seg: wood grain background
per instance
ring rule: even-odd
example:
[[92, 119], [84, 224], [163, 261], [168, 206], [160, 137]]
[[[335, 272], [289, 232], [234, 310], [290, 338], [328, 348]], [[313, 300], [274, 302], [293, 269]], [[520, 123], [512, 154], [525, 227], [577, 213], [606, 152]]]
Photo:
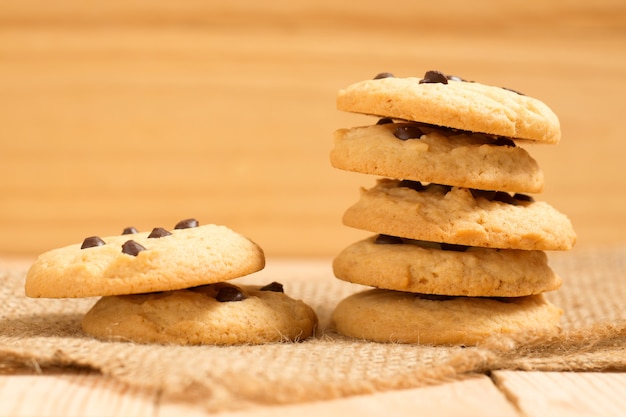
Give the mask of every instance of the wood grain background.
[[387, 70], [399, 76], [422, 75], [426, 70], [437, 69], [485, 83], [509, 87], [544, 100], [560, 117], [564, 137], [558, 146], [536, 145], [527, 148], [545, 170], [546, 190], [540, 197], [570, 216], [579, 235], [578, 246], [626, 243], [625, 144], [623, 126], [626, 91], [626, 4], [621, 0], [576, 1], [479, 1], [443, 0], [437, 2], [352, 0], [344, 1], [254, 1], [145, 0], [101, 2], [26, 0], [0, 2], [0, 255], [30, 255], [92, 235], [116, 234], [129, 224], [143, 230], [158, 226], [171, 227], [181, 218], [196, 217], [203, 223], [223, 223], [257, 241], [269, 256], [330, 256], [366, 233], [341, 226], [343, 211], [358, 198], [358, 188], [373, 185], [374, 177], [333, 170], [328, 161], [333, 129], [371, 122], [368, 117], [337, 112], [334, 105], [337, 89]]

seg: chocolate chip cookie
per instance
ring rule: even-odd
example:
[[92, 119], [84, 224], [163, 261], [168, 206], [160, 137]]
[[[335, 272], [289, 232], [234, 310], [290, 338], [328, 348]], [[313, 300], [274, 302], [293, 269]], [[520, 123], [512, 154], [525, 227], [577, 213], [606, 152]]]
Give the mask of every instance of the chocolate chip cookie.
[[332, 315], [332, 325], [339, 333], [350, 337], [381, 342], [444, 345], [476, 345], [494, 336], [511, 335], [522, 332], [548, 334], [558, 333], [559, 329], [558, 323], [563, 311], [553, 305], [542, 295], [508, 298], [462, 297], [436, 296], [378, 289], [372, 289], [359, 292], [347, 297], [338, 304]]
[[102, 297], [83, 318], [82, 327], [85, 332], [100, 339], [116, 341], [132, 341], [136, 343], [151, 343], [189, 345], [211, 344], [216, 345], [255, 344], [304, 340], [313, 335], [317, 322], [316, 313], [302, 301], [293, 299], [284, 294], [282, 285], [275, 282], [265, 286], [235, 285], [228, 283], [219, 283], [179, 290], [142, 294]]
[[413, 239], [462, 245], [506, 249], [537, 250], [570, 250], [576, 241], [576, 235], [569, 219], [547, 203], [536, 201], [531, 197], [524, 194], [512, 194], [504, 192], [487, 191], [433, 184], [424, 185], [419, 182], [380, 179], [374, 187], [362, 190], [361, 198], [344, 213], [343, 223], [348, 226], [373, 232]]
[[515, 297], [537, 294], [555, 290], [561, 286], [562, 279], [549, 267], [547, 254], [542, 251], [512, 250], [504, 250], [427, 242], [384, 235], [376, 235], [350, 245], [340, 252], [333, 262], [334, 275], [340, 279], [357, 284], [393, 290], [418, 293], [461, 296]]
[[157, 227], [150, 231], [138, 232], [133, 228], [125, 228], [121, 235], [104, 237], [92, 236], [85, 238], [83, 242], [49, 251], [39, 256], [28, 271], [25, 285], [26, 295], [30, 297], [66, 298], [115, 295], [174, 290], [229, 280], [264, 269], [265, 259], [263, 251], [256, 243], [224, 226], [211, 224], [199, 226], [195, 219], [181, 222], [170, 229]]
[[330, 154], [330, 160], [333, 167], [349, 171], [394, 178], [480, 189], [527, 193], [538, 193], [543, 190], [544, 176], [536, 161], [522, 148], [509, 139], [495, 136], [441, 128], [416, 123], [396, 122], [389, 120], [387, 123], [336, 130], [335, 135], [334, 146]]
[[429, 71], [422, 77], [398, 78], [389, 73], [381, 74], [374, 79], [357, 82], [338, 92], [337, 105], [338, 110], [419, 122], [519, 139], [526, 139], [544, 143], [557, 144], [561, 137], [560, 123], [557, 116], [548, 106], [538, 99], [526, 96], [510, 89], [463, 80], [459, 77], [447, 76], [437, 71]]

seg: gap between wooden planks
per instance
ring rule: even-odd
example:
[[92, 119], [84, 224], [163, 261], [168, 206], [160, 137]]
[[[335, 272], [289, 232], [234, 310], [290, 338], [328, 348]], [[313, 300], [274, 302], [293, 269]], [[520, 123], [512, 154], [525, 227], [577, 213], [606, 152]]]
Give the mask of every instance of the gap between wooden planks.
[[[556, 417], [573, 416], [622, 416], [626, 407], [626, 400], [623, 395], [626, 390], [626, 373], [577, 373], [497, 371], [490, 378], [484, 375], [469, 375], [441, 385], [319, 402], [281, 406], [264, 406], [244, 411], [219, 413], [224, 417], [288, 416], [297, 413], [301, 416], [358, 414], [362, 417], [390, 414], [396, 416], [413, 416], [417, 413], [436, 417], [451, 416], [458, 417], [469, 416], [527, 417], [550, 416]], [[23, 417], [42, 416], [81, 416], [88, 417], [122, 415], [129, 417], [163, 417], [176, 416], [197, 417], [209, 415], [200, 405], [180, 402], [151, 390], [134, 388], [95, 373], [74, 373], [46, 375], [0, 375], [0, 416]]]

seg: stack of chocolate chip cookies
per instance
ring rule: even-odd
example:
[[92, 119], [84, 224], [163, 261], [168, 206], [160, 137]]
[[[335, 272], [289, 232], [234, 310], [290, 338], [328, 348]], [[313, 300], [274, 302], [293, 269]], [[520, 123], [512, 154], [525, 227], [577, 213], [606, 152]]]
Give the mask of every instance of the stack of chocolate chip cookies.
[[317, 322], [317, 315], [306, 303], [286, 296], [281, 283], [273, 282], [264, 286], [233, 284], [228, 281], [257, 272], [265, 267], [264, 251], [255, 243], [223, 225], [201, 225], [194, 218], [179, 221], [172, 229], [157, 227], [148, 232], [139, 232], [133, 227], [126, 227], [120, 235], [104, 237], [89, 236], [81, 243], [51, 250], [40, 255], [28, 271], [24, 291], [28, 297], [61, 298], [100, 297], [82, 319], [82, 328], [86, 334], [103, 340], [186, 345], [212, 344], [217, 345], [256, 344], [302, 340], [313, 335]]
[[360, 199], [345, 212], [343, 219], [345, 225], [375, 233], [371, 237], [346, 247], [333, 261], [335, 277], [352, 283], [375, 287], [349, 296], [338, 304], [332, 316], [334, 329], [347, 336], [383, 342], [459, 345], [476, 345], [493, 335], [523, 332], [540, 333], [557, 331], [562, 311], [544, 298], [543, 293], [560, 288], [561, 280], [549, 266], [546, 251], [571, 249], [577, 237], [568, 218], [550, 205], [531, 196], [543, 192], [544, 178], [538, 163], [519, 145], [526, 143], [557, 144], [561, 136], [558, 118], [544, 103], [515, 91], [468, 81], [436, 71], [427, 71], [423, 78], [398, 78], [386, 72], [372, 79], [356, 83], [339, 92], [337, 104], [339, 110], [376, 116], [380, 119], [374, 125], [337, 130], [330, 158], [332, 167], [381, 177], [372, 188], [362, 190]]

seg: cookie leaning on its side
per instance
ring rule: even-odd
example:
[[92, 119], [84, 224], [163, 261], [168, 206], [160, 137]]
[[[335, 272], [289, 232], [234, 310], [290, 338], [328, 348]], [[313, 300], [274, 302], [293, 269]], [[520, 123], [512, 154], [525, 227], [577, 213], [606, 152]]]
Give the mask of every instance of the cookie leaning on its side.
[[30, 297], [61, 298], [103, 296], [83, 318], [82, 327], [85, 332], [100, 339], [130, 341], [141, 343], [204, 344], [253, 344], [305, 339], [313, 334], [317, 321], [316, 313], [302, 301], [293, 299], [284, 294], [282, 285], [275, 283], [262, 287], [235, 285], [224, 282], [259, 271], [265, 267], [264, 253], [258, 245], [224, 226], [212, 225], [199, 226], [197, 220], [190, 219], [177, 223], [173, 231], [155, 227], [151, 232], [138, 233], [134, 228], [126, 228], [122, 235], [102, 238], [95, 236], [85, 239], [83, 243], [52, 250], [39, 256], [28, 272], [25, 285], [26, 295]]

